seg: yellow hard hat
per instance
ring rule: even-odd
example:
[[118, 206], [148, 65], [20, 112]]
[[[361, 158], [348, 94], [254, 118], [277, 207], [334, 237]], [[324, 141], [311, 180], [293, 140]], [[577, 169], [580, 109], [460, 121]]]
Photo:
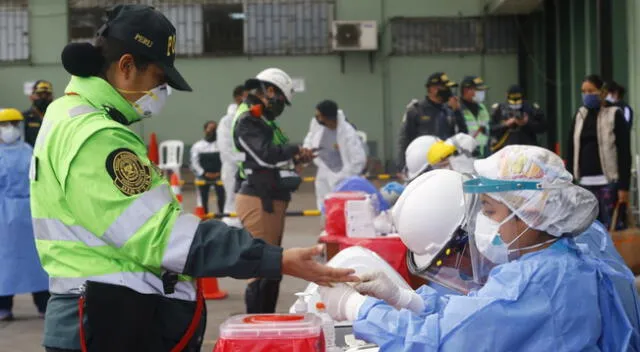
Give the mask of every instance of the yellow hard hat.
[[24, 118], [22, 114], [19, 110], [12, 108], [8, 108], [6, 109], [0, 109], [0, 122], [15, 121], [22, 121]]
[[440, 140], [433, 144], [428, 151], [427, 158], [430, 165], [434, 165], [439, 163], [443, 161], [449, 157], [449, 156], [453, 155], [456, 150], [456, 147], [450, 144]]

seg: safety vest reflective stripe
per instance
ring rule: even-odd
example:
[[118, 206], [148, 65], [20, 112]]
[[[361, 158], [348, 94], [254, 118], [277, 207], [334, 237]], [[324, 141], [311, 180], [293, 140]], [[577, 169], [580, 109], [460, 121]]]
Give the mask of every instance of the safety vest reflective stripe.
[[173, 226], [162, 260], [162, 267], [171, 271], [179, 273], [183, 272], [187, 257], [196, 232], [196, 230], [202, 219], [192, 214], [182, 213], [176, 220]]
[[108, 246], [108, 244], [101, 239], [82, 227], [80, 226], [70, 226], [63, 223], [59, 220], [55, 219], [33, 218], [34, 231], [38, 240], [77, 242], [84, 243], [87, 247]]
[[87, 114], [90, 113], [99, 111], [99, 110], [91, 106], [87, 105], [80, 105], [70, 108], [68, 114], [69, 112], [69, 117], [73, 118], [74, 117]]
[[162, 184], [142, 194], [122, 212], [119, 216], [109, 227], [101, 238], [118, 248], [122, 247], [138, 230], [141, 227], [161, 209], [172, 202], [173, 198], [167, 185]]
[[[35, 150], [39, 150], [46, 139], [48, 135], [52, 128], [56, 124], [50, 119], [44, 119], [38, 134], [34, 148]], [[70, 118], [90, 113], [100, 111], [92, 106], [86, 105], [79, 105], [69, 109], [68, 114]]]
[[97, 236], [80, 226], [68, 226], [58, 220], [52, 219], [44, 219], [34, 218], [33, 223], [37, 239], [42, 240], [79, 241], [89, 246], [97, 246], [110, 244], [118, 248], [123, 246], [131, 237], [135, 235], [139, 228], [147, 222], [154, 214], [173, 200], [168, 185], [161, 185], [143, 194], [130, 205], [110, 226], [102, 236]]
[[287, 166], [289, 163], [288, 161], [280, 162], [276, 164], [271, 164], [266, 162], [259, 158], [259, 157], [248, 145], [241, 137], [237, 139], [239, 140], [239, 142], [247, 153], [249, 153], [254, 160], [255, 161], [261, 166], [265, 168], [278, 168]]
[[[183, 271], [190, 248], [197, 228], [201, 220], [195, 215], [186, 213], [179, 216], [174, 223], [163, 257], [162, 262], [163, 268], [179, 273]], [[94, 235], [82, 227], [66, 225], [59, 220], [55, 219], [48, 219], [36, 218], [32, 220], [38, 240], [79, 242], [89, 247], [108, 246], [109, 244], [99, 237]], [[126, 236], [121, 236], [116, 238], [118, 241]], [[137, 231], [136, 227], [130, 237]]]
[[181, 281], [176, 284], [174, 293], [169, 295], [165, 295], [162, 280], [157, 276], [151, 273], [145, 272], [120, 272], [109, 274], [85, 277], [75, 277], [71, 278], [65, 277], [50, 277], [50, 292], [57, 294], [79, 294], [82, 286], [87, 281], [91, 281], [119, 285], [128, 287], [137, 292], [145, 294], [153, 294], [162, 295], [167, 297], [191, 301], [195, 301], [195, 287], [191, 281]]

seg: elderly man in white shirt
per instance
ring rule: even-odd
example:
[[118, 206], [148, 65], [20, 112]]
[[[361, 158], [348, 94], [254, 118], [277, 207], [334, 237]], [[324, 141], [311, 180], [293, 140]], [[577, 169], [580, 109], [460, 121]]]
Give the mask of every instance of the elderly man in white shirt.
[[316, 198], [318, 209], [322, 209], [325, 196], [332, 191], [339, 182], [349, 177], [360, 175], [364, 171], [367, 160], [364, 143], [358, 135], [356, 129], [346, 118], [342, 110], [339, 110], [337, 104], [330, 100], [324, 100], [317, 104], [315, 117], [311, 121], [308, 133], [304, 141], [303, 147], [316, 150], [317, 157], [313, 161], [317, 167], [317, 173], [315, 181]]

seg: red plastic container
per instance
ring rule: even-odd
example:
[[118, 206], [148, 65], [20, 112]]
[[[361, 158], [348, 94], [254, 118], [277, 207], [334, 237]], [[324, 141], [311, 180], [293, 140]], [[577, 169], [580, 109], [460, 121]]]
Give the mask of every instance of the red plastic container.
[[220, 326], [220, 337], [213, 352], [325, 352], [324, 338], [322, 332], [322, 320], [315, 314], [262, 314], [260, 315], [239, 315], [230, 318]]
[[366, 200], [367, 194], [363, 192], [334, 192], [327, 195], [324, 202], [325, 214], [325, 230], [328, 236], [346, 236], [346, 221], [345, 212], [346, 202], [350, 200]]

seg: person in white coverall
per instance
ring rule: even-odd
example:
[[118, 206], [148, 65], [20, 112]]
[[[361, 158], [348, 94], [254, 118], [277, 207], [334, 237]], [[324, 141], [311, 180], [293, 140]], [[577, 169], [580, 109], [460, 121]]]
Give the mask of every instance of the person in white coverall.
[[[221, 171], [221, 177], [226, 195], [224, 207], [224, 213], [228, 213], [235, 212], [235, 180], [238, 166], [238, 162], [243, 156], [234, 151], [231, 131], [233, 120], [235, 116], [238, 105], [243, 101], [247, 94], [244, 85], [239, 85], [233, 89], [233, 96], [234, 102], [228, 106], [226, 115], [220, 121], [217, 131], [217, 142], [220, 154], [222, 164]], [[241, 227], [240, 219], [224, 218], [223, 221], [229, 225]]]
[[325, 196], [332, 191], [339, 182], [349, 177], [360, 175], [366, 166], [366, 153], [363, 143], [354, 127], [346, 118], [342, 110], [339, 110], [337, 104], [330, 100], [324, 100], [317, 104], [315, 117], [311, 121], [308, 134], [305, 138], [303, 147], [316, 151], [317, 157], [313, 160], [317, 167], [317, 172], [315, 182], [315, 190], [318, 209], [322, 209]]

